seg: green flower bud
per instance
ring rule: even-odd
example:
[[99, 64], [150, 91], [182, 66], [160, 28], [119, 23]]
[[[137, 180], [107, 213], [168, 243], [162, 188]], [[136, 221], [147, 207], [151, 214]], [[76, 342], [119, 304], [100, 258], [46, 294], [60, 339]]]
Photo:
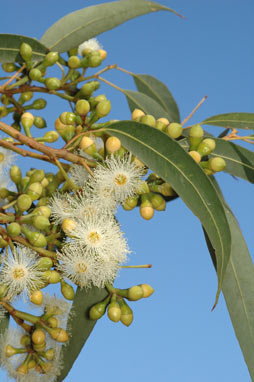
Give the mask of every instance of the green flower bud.
[[121, 311], [121, 315], [120, 320], [124, 325], [128, 327], [132, 323], [133, 319], [133, 312], [132, 310], [124, 300], [125, 299], [119, 299], [118, 302], [120, 306]]
[[14, 347], [9, 344], [5, 347], [4, 351], [5, 349], [5, 354], [4, 352], [5, 357], [9, 358], [13, 356], [14, 355], [19, 353], [19, 349], [14, 348]]
[[60, 120], [62, 124], [67, 125], [67, 118], [66, 120], [67, 114], [69, 112], [62, 112], [59, 118], [59, 120]]
[[143, 297], [146, 298], [150, 296], [154, 293], [154, 289], [148, 284], [140, 284], [141, 289], [142, 288], [144, 295]]
[[68, 55], [70, 56], [77, 55], [78, 51], [78, 47], [74, 47], [76, 48], [73, 48], [68, 51]]
[[48, 283], [53, 284], [60, 282], [60, 276], [59, 272], [58, 272], [54, 270], [49, 270], [44, 272], [44, 277], [45, 279]]
[[204, 132], [202, 126], [198, 124], [193, 126], [189, 129], [189, 137], [190, 147], [190, 151], [196, 150], [198, 147], [203, 138]]
[[[8, 242], [3, 239], [1, 235], [0, 238], [0, 248], [5, 248], [8, 244]], [[0, 293], [0, 298], [1, 296], [1, 292]], [[1, 286], [0, 289], [1, 290]]]
[[133, 209], [137, 206], [138, 202], [139, 196], [135, 197], [130, 197], [125, 200], [122, 204], [122, 205], [124, 209], [125, 210], [129, 211]]
[[197, 149], [198, 152], [200, 153], [201, 157], [209, 155], [210, 153], [214, 151], [216, 144], [214, 139], [206, 138], [208, 139], [204, 139], [199, 145]]
[[148, 183], [145, 181], [141, 181], [139, 186], [137, 190], [136, 189], [137, 194], [141, 195], [144, 194], [149, 193], [150, 190], [149, 189]]
[[57, 328], [59, 326], [59, 322], [57, 318], [53, 317], [50, 317], [47, 321], [48, 326], [50, 326], [52, 328]]
[[34, 124], [37, 128], [42, 129], [46, 127], [47, 127], [47, 125], [45, 119], [39, 116], [35, 116], [37, 117], [34, 117]]
[[155, 126], [155, 128], [161, 131], [165, 131], [166, 125], [162, 122], [157, 120]]
[[226, 163], [224, 159], [220, 157], [213, 157], [208, 160], [208, 168], [214, 172], [218, 172], [223, 171], [226, 166]]
[[26, 43], [22, 43], [20, 47], [20, 53], [21, 57], [25, 60], [23, 61], [27, 61], [31, 60], [32, 56], [32, 49], [30, 45]]
[[27, 346], [31, 344], [31, 339], [30, 335], [23, 335], [20, 339], [20, 344], [24, 346]]
[[43, 170], [37, 170], [33, 171], [33, 172], [30, 177], [30, 183], [33, 183], [42, 181], [42, 180], [45, 176], [45, 171]]
[[43, 355], [44, 358], [50, 361], [54, 359], [55, 355], [55, 350], [51, 348], [52, 349], [48, 349]]
[[41, 305], [43, 301], [43, 292], [42, 294], [41, 290], [37, 290], [33, 291], [31, 295], [29, 297], [30, 300], [33, 304], [37, 305]]
[[13, 165], [10, 170], [10, 177], [11, 179], [15, 184], [19, 184], [20, 183], [22, 178], [22, 174], [20, 168], [18, 166], [14, 165]]
[[84, 136], [81, 140], [79, 145], [82, 150], [83, 151], [88, 154], [90, 155], [94, 155], [96, 152], [96, 146], [94, 142], [90, 137]]
[[88, 59], [88, 66], [91, 67], [98, 67], [102, 62], [102, 58], [99, 52], [95, 51], [94, 51], [90, 53]]
[[53, 338], [55, 341], [60, 342], [67, 342], [69, 338], [68, 334], [67, 333], [64, 329], [60, 328], [53, 328], [49, 330], [48, 331], [52, 339]]
[[32, 106], [32, 108], [36, 110], [40, 110], [45, 108], [47, 104], [46, 100], [42, 98], [38, 98], [40, 99], [36, 99], [31, 106]]
[[144, 297], [144, 292], [141, 286], [139, 285], [129, 288], [128, 291], [127, 298], [132, 301], [136, 301]]
[[164, 196], [176, 196], [176, 194], [172, 187], [167, 183], [163, 183], [163, 184], [158, 186], [158, 192], [159, 192]]
[[91, 96], [93, 92], [99, 88], [100, 87], [100, 83], [97, 81], [90, 81], [83, 85], [80, 90], [81, 94], [87, 97]]
[[154, 209], [158, 211], [164, 211], [166, 208], [166, 202], [164, 198], [161, 195], [157, 194], [151, 193], [149, 197], [151, 202]]
[[50, 131], [46, 133], [43, 138], [44, 140], [44, 142], [53, 143], [57, 141], [59, 137], [59, 134], [55, 131]]
[[10, 223], [7, 227], [7, 232], [10, 237], [14, 237], [20, 235], [21, 231], [21, 227], [17, 222], [14, 222]]
[[24, 113], [23, 113], [20, 120], [23, 127], [27, 136], [31, 136], [30, 133], [30, 129], [32, 126], [34, 121], [34, 117], [31, 113], [27, 112], [26, 112]]
[[41, 248], [46, 246], [47, 245], [47, 241], [44, 235], [38, 232], [34, 232], [29, 230], [28, 228], [23, 225], [22, 224], [21, 230], [22, 232], [26, 237], [32, 246], [39, 247]]
[[38, 229], [40, 230], [44, 230], [48, 228], [50, 225], [50, 223], [48, 219], [44, 216], [38, 216], [40, 215], [33, 217], [32, 222], [33, 226]]
[[154, 127], [155, 127], [156, 123], [156, 118], [155, 120], [154, 116], [150, 115], [145, 115], [141, 117], [140, 122], [149, 126]]
[[50, 207], [46, 206], [38, 206], [34, 209], [33, 213], [39, 216], [43, 216], [47, 218], [49, 218], [51, 214], [51, 210]]
[[107, 303], [105, 303], [105, 299], [104, 301], [98, 303], [91, 307], [89, 311], [89, 318], [92, 320], [97, 320], [99, 319], [105, 314]]
[[30, 196], [26, 194], [23, 194], [19, 196], [17, 200], [17, 206], [19, 210], [19, 211], [23, 212], [28, 210], [31, 206], [32, 204], [32, 200]]
[[141, 217], [145, 219], [145, 220], [149, 220], [153, 217], [154, 213], [154, 210], [152, 204], [149, 199], [149, 194], [142, 194], [141, 196], [140, 213]]
[[110, 113], [111, 109], [111, 102], [108, 100], [104, 100], [99, 102], [96, 107], [96, 116], [100, 118], [107, 116]]
[[46, 87], [50, 90], [56, 90], [60, 88], [61, 86], [61, 82], [58, 78], [54, 77], [49, 77], [51, 78], [47, 78], [45, 82]]
[[48, 196], [52, 196], [55, 191], [56, 193], [56, 191], [58, 188], [58, 182], [57, 184], [56, 180], [52, 180], [54, 181], [51, 181], [45, 189], [46, 189], [47, 195]]
[[31, 198], [33, 201], [39, 199], [42, 193], [43, 188], [39, 182], [35, 182], [35, 183], [30, 184], [28, 188], [27, 193]]
[[[72, 112], [67, 112], [65, 116], [66, 124], [69, 125], [75, 125], [76, 123], [76, 115]], [[61, 116], [60, 117], [61, 119]]]
[[37, 268], [41, 270], [51, 270], [49, 269], [53, 266], [53, 262], [51, 258], [47, 257], [40, 257], [37, 263]]
[[27, 176], [25, 176], [25, 177], [21, 179], [20, 184], [20, 190], [21, 192], [25, 192], [25, 189], [26, 191], [28, 184], [29, 186], [30, 178]]
[[41, 197], [37, 204], [37, 207], [46, 206], [49, 204], [49, 197]]
[[176, 139], [180, 137], [182, 133], [183, 129], [181, 124], [177, 123], [170, 123], [170, 125], [168, 125], [165, 131], [170, 138]]
[[114, 322], [118, 322], [120, 320], [121, 314], [121, 310], [119, 305], [118, 302], [114, 301], [113, 301], [109, 304], [107, 314], [109, 319]]
[[145, 115], [145, 114], [142, 110], [138, 109], [134, 109], [131, 116], [131, 119], [135, 121], [138, 119], [141, 120], [139, 119]]
[[29, 78], [34, 81], [40, 81], [42, 78], [42, 73], [39, 69], [35, 68], [32, 68], [29, 73]]
[[79, 58], [76, 56], [70, 56], [68, 60], [68, 66], [73, 69], [79, 68], [81, 66], [81, 62]]
[[22, 104], [31, 100], [33, 96], [33, 92], [29, 91], [30, 92], [25, 92], [21, 93], [20, 97], [19, 102], [22, 103]]
[[2, 69], [6, 72], [9, 73], [11, 73], [17, 70], [17, 66], [13, 63], [3, 63], [2, 65]]
[[68, 300], [73, 300], [75, 295], [75, 294], [74, 290], [72, 286], [63, 281], [61, 281], [61, 292], [65, 299], [66, 298]]
[[106, 148], [107, 152], [111, 154], [111, 153], [115, 153], [117, 151], [121, 148], [121, 142], [118, 137], [110, 136], [106, 141]]
[[58, 52], [49, 52], [46, 56], [44, 60], [44, 62], [46, 65], [47, 66], [51, 66], [55, 64], [58, 60], [59, 59], [59, 55]]
[[90, 110], [90, 105], [88, 101], [83, 99], [79, 100], [78, 100], [75, 106], [75, 109], [78, 114], [82, 116], [87, 114]]

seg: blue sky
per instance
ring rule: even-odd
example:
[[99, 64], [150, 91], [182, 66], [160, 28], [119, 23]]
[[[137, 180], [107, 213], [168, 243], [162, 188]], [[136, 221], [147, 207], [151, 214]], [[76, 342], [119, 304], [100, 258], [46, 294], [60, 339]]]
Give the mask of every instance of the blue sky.
[[[202, 233], [200, 224], [180, 199], [167, 205], [166, 212], [157, 213], [149, 223], [141, 219], [138, 210], [127, 212], [119, 210], [118, 217], [133, 252], [130, 264], [153, 263], [152, 270], [123, 270], [115, 283], [122, 288], [141, 283], [150, 283], [156, 291], [151, 298], [130, 304], [134, 311], [134, 322], [129, 328], [110, 322], [106, 316], [98, 322], [88, 341], [65, 382], [98, 381], [137, 381], [212, 382], [249, 382], [250, 378], [233, 330], [222, 294], [215, 310], [211, 312], [217, 285], [216, 277]], [[167, 84], [179, 106], [182, 120], [187, 116], [205, 94], [208, 98], [192, 119], [193, 124], [213, 115], [230, 112], [253, 112], [253, 52], [252, 48], [254, 3], [250, 0], [215, 0], [211, 1], [161, 0], [161, 4], [173, 8], [187, 17], [185, 21], [170, 13], [160, 12], [135, 19], [99, 36], [99, 40], [108, 52], [106, 64], [117, 64], [132, 72], [151, 74]], [[40, 38], [46, 29], [61, 17], [75, 10], [107, 1], [71, 1], [63, 0], [59, 3], [50, 1], [15, 0], [1, 4], [1, 33], [15, 33]], [[218, 174], [217, 178], [228, 201], [238, 219], [251, 253], [254, 249], [253, 228], [253, 186], [241, 180], [235, 180], [227, 174]], [[127, 103], [122, 95], [108, 87], [102, 86], [100, 93], [106, 93], [112, 104], [111, 119], [130, 119], [130, 114]], [[104, 77], [126, 89], [134, 89], [132, 78], [113, 70]], [[65, 106], [54, 101], [46, 115], [41, 113], [53, 127], [53, 123]], [[31, 164], [26, 161], [22, 164], [26, 169]], [[213, 127], [209, 127], [211, 133], [219, 131]], [[1, 381], [5, 374], [0, 372]]]

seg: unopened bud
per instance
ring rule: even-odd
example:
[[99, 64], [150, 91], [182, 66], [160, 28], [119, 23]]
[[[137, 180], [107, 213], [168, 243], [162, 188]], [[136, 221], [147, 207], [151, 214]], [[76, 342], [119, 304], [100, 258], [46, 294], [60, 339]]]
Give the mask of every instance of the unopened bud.
[[44, 170], [37, 170], [33, 171], [33, 172], [30, 177], [30, 182], [31, 184], [37, 182], [41, 182], [41, 180], [45, 177], [45, 173]]
[[164, 211], [166, 208], [166, 202], [164, 198], [160, 195], [158, 194], [153, 193], [149, 194], [149, 197], [153, 207], [155, 209], [158, 211]]
[[14, 237], [18, 236], [21, 232], [21, 227], [17, 222], [14, 222], [10, 223], [7, 227], [7, 232], [10, 237]]
[[29, 78], [34, 81], [40, 81], [42, 77], [42, 75], [41, 71], [37, 68], [32, 68], [29, 73]]
[[96, 113], [97, 117], [101, 118], [106, 116], [110, 113], [111, 109], [111, 102], [108, 100], [104, 100], [99, 102], [96, 107]]
[[201, 159], [201, 155], [196, 151], [192, 150], [194, 151], [189, 151], [188, 154], [193, 158], [196, 163], [200, 163]]
[[40, 99], [35, 100], [32, 105], [32, 108], [36, 110], [40, 110], [46, 107], [47, 103], [45, 99], [40, 98]]
[[109, 304], [107, 313], [110, 320], [114, 322], [118, 322], [120, 320], [121, 314], [121, 310], [119, 304], [116, 302], [114, 301]]
[[58, 60], [59, 59], [59, 55], [58, 52], [49, 52], [46, 56], [44, 60], [44, 62], [47, 66], [51, 66], [55, 64]]
[[201, 157], [209, 155], [212, 151], [213, 152], [216, 146], [215, 140], [210, 138], [206, 138], [200, 143], [197, 149], [198, 152], [200, 153]]
[[144, 292], [141, 286], [139, 285], [129, 288], [128, 291], [127, 298], [132, 301], [136, 301], [144, 297]]
[[150, 285], [146, 284], [140, 284], [140, 286], [142, 289], [144, 294], [143, 297], [146, 298], [150, 296], [154, 293], [154, 290]]
[[202, 126], [198, 124], [193, 126], [189, 129], [189, 137], [190, 147], [190, 151], [196, 150], [198, 147], [203, 138], [204, 132]]
[[11, 180], [16, 184], [19, 184], [22, 178], [22, 174], [20, 168], [18, 166], [14, 165], [13, 165], [10, 170], [10, 176]]
[[76, 227], [76, 223], [73, 219], [67, 218], [63, 220], [62, 224], [62, 228], [64, 232], [68, 235], [68, 234], [72, 234]]
[[59, 272], [58, 272], [54, 270], [49, 270], [44, 272], [44, 277], [47, 282], [51, 284], [55, 284], [59, 282], [60, 282], [60, 276]]
[[50, 90], [56, 90], [60, 88], [61, 86], [61, 82], [58, 78], [54, 77], [49, 77], [51, 78], [47, 78], [45, 82], [46, 87]]
[[154, 127], [155, 127], [156, 123], [156, 118], [155, 120], [154, 116], [148, 114], [143, 116], [142, 116], [140, 120], [140, 122], [149, 126]]
[[52, 328], [49, 332], [50, 335], [55, 341], [63, 343], [68, 341], [69, 337], [67, 333], [64, 329], [60, 328]]
[[135, 121], [135, 120], [140, 118], [144, 116], [145, 114], [142, 110], [138, 109], [134, 109], [131, 116], [131, 119]]
[[43, 189], [43, 188], [39, 182], [35, 182], [31, 184], [30, 184], [28, 188], [27, 193], [31, 198], [33, 201], [39, 199], [42, 193]]
[[86, 153], [90, 155], [93, 155], [96, 151], [96, 146], [94, 142], [90, 137], [84, 136], [81, 140], [80, 144], [80, 148]]
[[142, 194], [141, 196], [140, 213], [141, 217], [145, 219], [145, 220], [149, 220], [153, 217], [154, 213], [154, 210], [152, 204], [149, 199], [149, 194]]
[[87, 114], [90, 110], [90, 105], [88, 101], [83, 99], [79, 99], [81, 100], [78, 100], [75, 106], [75, 109], [78, 114], [82, 116]]
[[21, 123], [25, 130], [26, 129], [30, 129], [32, 126], [34, 121], [34, 117], [31, 113], [27, 112], [26, 112], [22, 114], [21, 119]]
[[48, 228], [50, 225], [49, 219], [44, 216], [40, 215], [37, 216], [34, 216], [32, 220], [32, 223], [34, 227], [40, 230], [44, 230]]
[[73, 300], [75, 295], [75, 294], [74, 290], [72, 286], [63, 281], [61, 281], [61, 292], [64, 297], [68, 300]]
[[42, 294], [41, 290], [37, 290], [33, 292], [31, 292], [33, 293], [29, 296], [30, 300], [33, 304], [40, 305], [42, 304], [43, 300], [43, 292]]
[[121, 142], [120, 141], [117, 137], [112, 136], [108, 138], [106, 142], [106, 149], [109, 154], [110, 152], [110, 154], [115, 152], [119, 150], [121, 146]]
[[176, 139], [180, 137], [182, 133], [183, 129], [181, 124], [177, 123], [170, 123], [165, 130], [168, 136], [174, 139]]
[[41, 270], [48, 270], [53, 266], [53, 262], [51, 258], [47, 257], [40, 257], [40, 258], [37, 263], [37, 268]]
[[108, 298], [103, 301], [96, 304], [90, 308], [89, 313], [89, 318], [92, 320], [97, 320], [101, 318], [105, 313], [107, 304], [108, 304]]
[[57, 141], [59, 137], [59, 134], [55, 131], [50, 131], [46, 133], [43, 138], [44, 142], [53, 143]]
[[35, 329], [32, 335], [32, 342], [37, 345], [40, 345], [44, 343], [46, 338], [46, 336], [45, 332], [41, 329]]
[[102, 60], [105, 60], [107, 56], [107, 52], [105, 50], [101, 49], [98, 50], [98, 51], [100, 55]]
[[213, 157], [215, 158], [210, 158], [208, 161], [208, 168], [215, 172], [218, 172], [223, 171], [226, 166], [226, 163], [224, 159], [220, 157]]
[[133, 209], [137, 206], [138, 202], [139, 196], [135, 197], [130, 197], [125, 200], [122, 204], [122, 205], [124, 209], [125, 210], [129, 211]]
[[73, 69], [79, 68], [81, 66], [81, 62], [79, 58], [79, 56], [78, 58], [75, 54], [74, 56], [70, 56], [68, 60], [68, 66]]
[[23, 61], [27, 61], [31, 60], [32, 56], [32, 49], [30, 45], [26, 43], [23, 42], [20, 47], [20, 53], [21, 57], [25, 60]]
[[119, 299], [118, 303], [119, 303], [121, 311], [121, 315], [120, 320], [124, 325], [128, 327], [133, 321], [133, 312], [132, 310], [124, 300], [125, 299]]
[[55, 350], [51, 348], [52, 349], [48, 349], [44, 354], [44, 358], [50, 361], [54, 359], [55, 355]]

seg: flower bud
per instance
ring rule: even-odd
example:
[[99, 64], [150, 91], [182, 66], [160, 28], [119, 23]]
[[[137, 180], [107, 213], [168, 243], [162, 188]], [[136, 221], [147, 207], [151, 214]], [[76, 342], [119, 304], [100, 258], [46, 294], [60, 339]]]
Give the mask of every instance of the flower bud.
[[118, 322], [120, 320], [121, 314], [121, 310], [119, 305], [118, 302], [114, 301], [109, 304], [107, 313], [110, 320], [114, 322]]
[[162, 117], [158, 119], [157, 118], [157, 122], [161, 122], [162, 123], [166, 126], [170, 124], [169, 120], [166, 118]]
[[0, 199], [5, 199], [9, 196], [10, 192], [10, 191], [5, 188], [0, 188]]
[[14, 165], [13, 165], [10, 170], [10, 176], [11, 180], [16, 184], [19, 184], [22, 178], [22, 174], [20, 168], [18, 166]]
[[223, 171], [226, 166], [226, 163], [224, 159], [220, 157], [213, 157], [208, 160], [208, 168], [214, 172], [218, 172]]
[[106, 142], [106, 149], [109, 154], [113, 153], [119, 150], [121, 146], [121, 141], [116, 137], [112, 136], [108, 138]]
[[48, 270], [53, 266], [53, 262], [51, 258], [47, 257], [40, 257], [40, 258], [37, 263], [37, 268], [41, 270]]
[[61, 86], [61, 82], [58, 78], [54, 77], [50, 77], [46, 79], [45, 83], [46, 87], [50, 90], [56, 90], [60, 88]]
[[181, 124], [177, 123], [170, 123], [167, 127], [165, 131], [169, 137], [173, 138], [171, 139], [176, 139], [180, 137], [182, 133], [183, 129]]
[[47, 104], [46, 100], [42, 98], [35, 100], [32, 105], [32, 108], [36, 110], [40, 110], [45, 108]]
[[42, 180], [45, 176], [45, 171], [43, 170], [34, 170], [32, 174], [30, 176], [30, 182], [31, 184], [37, 182], [41, 182]]
[[49, 183], [48, 179], [45, 177], [44, 177], [40, 183], [41, 184], [43, 188], [47, 187]]
[[50, 361], [54, 359], [55, 355], [55, 353], [54, 349], [50, 348], [52, 349], [49, 349], [45, 352], [43, 356], [44, 356], [44, 358]]
[[41, 305], [43, 301], [43, 292], [42, 294], [41, 290], [37, 290], [33, 292], [32, 293], [29, 297], [30, 301], [34, 304], [37, 305]]
[[46, 206], [39, 206], [34, 209], [33, 213], [37, 213], [35, 214], [40, 215], [47, 217], [45, 218], [49, 218], [51, 214], [51, 210], [50, 207]]
[[90, 97], [94, 91], [95, 89], [95, 81], [91, 81], [89, 82], [88, 82], [81, 87], [80, 91], [83, 96]]
[[196, 151], [192, 150], [194, 151], [189, 151], [188, 154], [193, 158], [196, 163], [200, 163], [201, 159], [201, 155]]
[[2, 68], [5, 72], [10, 73], [11, 73], [17, 70], [18, 69], [14, 63], [2, 63]]
[[28, 369], [33, 369], [36, 365], [36, 363], [34, 359], [31, 359], [28, 363]]
[[76, 123], [76, 115], [72, 112], [67, 112], [65, 116], [66, 124], [69, 125], [75, 125]]
[[102, 62], [102, 58], [99, 52], [97, 51], [93, 51], [89, 54], [88, 61], [88, 66], [91, 67], [98, 67]]
[[200, 153], [201, 157], [209, 155], [210, 153], [214, 151], [216, 145], [215, 140], [210, 138], [206, 138], [200, 143], [197, 149], [198, 152]]
[[44, 343], [46, 339], [46, 335], [44, 331], [41, 329], [35, 329], [32, 335], [32, 342], [37, 345], [40, 345]]
[[37, 207], [45, 206], [46, 207], [49, 203], [49, 197], [41, 197], [38, 202], [37, 205]]
[[203, 138], [204, 132], [202, 126], [198, 124], [193, 126], [189, 129], [189, 137], [190, 147], [190, 151], [196, 150], [198, 147]]
[[80, 144], [80, 148], [86, 153], [90, 155], [92, 155], [96, 153], [96, 146], [94, 142], [90, 137], [84, 136], [81, 140]]
[[47, 282], [51, 284], [55, 284], [59, 282], [60, 282], [60, 276], [59, 272], [58, 272], [54, 270], [49, 270], [44, 272], [44, 277]]
[[101, 318], [105, 313], [107, 304], [109, 299], [107, 297], [105, 300], [96, 304], [90, 308], [89, 313], [89, 318], [92, 320], [97, 320]]
[[145, 220], [149, 220], [153, 217], [154, 213], [154, 210], [151, 202], [150, 202], [148, 194], [142, 194], [141, 197], [140, 212], [141, 218], [142, 216]]
[[107, 116], [110, 113], [111, 109], [111, 102], [108, 100], [104, 100], [99, 102], [96, 107], [96, 116], [100, 118]]
[[59, 322], [57, 318], [53, 317], [51, 317], [47, 320], [47, 324], [52, 328], [57, 328], [59, 326]]
[[76, 223], [73, 219], [67, 218], [65, 218], [62, 223], [62, 228], [65, 233], [66, 234], [68, 235], [73, 233], [73, 229], [74, 231], [76, 227]]
[[28, 364], [24, 362], [24, 363], [21, 364], [17, 369], [17, 373], [23, 375], [29, 374], [28, 373]]
[[74, 290], [72, 286], [63, 281], [61, 281], [61, 292], [64, 297], [68, 300], [73, 300], [75, 295], [75, 294]]
[[141, 181], [139, 185], [137, 191], [136, 189], [137, 194], [141, 195], [144, 194], [149, 193], [150, 190], [149, 189], [148, 183], [145, 181]]
[[150, 193], [149, 196], [151, 202], [154, 209], [158, 211], [164, 211], [166, 208], [166, 202], [164, 198], [161, 195], [153, 193]]
[[29, 73], [29, 78], [34, 81], [40, 81], [42, 77], [42, 75], [41, 71], [37, 68], [32, 68]]
[[138, 202], [139, 196], [135, 197], [130, 197], [125, 200], [122, 204], [122, 205], [124, 209], [125, 210], [129, 211], [133, 209], [137, 206]]
[[22, 104], [31, 100], [33, 96], [33, 92], [29, 91], [27, 92], [25, 92], [21, 93], [19, 101], [19, 103], [23, 103]]
[[23, 61], [27, 61], [31, 60], [32, 56], [32, 49], [30, 45], [26, 43], [23, 42], [20, 47], [20, 53], [21, 57], [25, 60]]
[[146, 284], [140, 284], [140, 286], [142, 289], [144, 294], [143, 297], [146, 298], [150, 296], [154, 293], [154, 290], [150, 285]]
[[47, 127], [47, 125], [45, 119], [39, 116], [35, 116], [37, 117], [34, 117], [34, 124], [37, 128], [42, 129], [46, 127]]
[[176, 196], [176, 194], [172, 187], [167, 183], [163, 183], [163, 184], [158, 186], [158, 192], [159, 192], [164, 196]]
[[[2, 238], [1, 234], [0, 237], [0, 248], [5, 248], [8, 244], [8, 242]], [[0, 286], [0, 298], [1, 296], [1, 284]]]
[[44, 341], [43, 343], [39, 344], [33, 344], [33, 349], [37, 352], [41, 352], [45, 350], [46, 348], [46, 342]]
[[135, 120], [144, 116], [145, 114], [142, 110], [138, 109], [134, 109], [131, 116], [131, 119], [135, 121]]
[[67, 333], [64, 329], [60, 328], [52, 328], [49, 332], [50, 335], [55, 341], [63, 343], [68, 341], [69, 337]]
[[162, 122], [157, 120], [155, 126], [155, 128], [161, 131], [165, 131], [166, 127], [166, 125]]
[[149, 115], [145, 115], [141, 117], [140, 122], [149, 126], [154, 127], [155, 127], [156, 123], [156, 118], [155, 120], [154, 116], [147, 114]]
[[86, 115], [90, 110], [90, 105], [88, 101], [83, 99], [79, 99], [81, 100], [78, 100], [75, 106], [75, 109], [78, 114], [82, 116]]
[[18, 236], [21, 232], [21, 227], [17, 222], [14, 222], [10, 223], [7, 227], [7, 232], [10, 237], [14, 237]]
[[74, 55], [75, 56], [70, 56], [68, 60], [68, 66], [73, 69], [79, 68], [81, 66], [81, 62], [79, 58], [80, 57], [78, 57]]
[[51, 66], [55, 64], [58, 60], [59, 59], [59, 55], [58, 52], [49, 52], [46, 56], [44, 60], [44, 62], [46, 65], [47, 66]]
[[38, 232], [34, 232], [29, 230], [25, 225], [22, 225], [21, 230], [22, 232], [26, 237], [32, 246], [39, 247], [41, 248], [46, 246], [47, 245], [47, 241], [44, 235]]
[[43, 138], [44, 142], [53, 143], [57, 141], [59, 137], [59, 134], [55, 131], [48, 131], [44, 136]]
[[20, 339], [20, 344], [24, 346], [27, 346], [31, 344], [31, 339], [30, 335], [27, 334], [23, 335]]
[[132, 310], [124, 300], [125, 299], [119, 299], [118, 303], [119, 303], [121, 311], [121, 315], [120, 320], [124, 325], [128, 327], [132, 323], [133, 319], [133, 312]]
[[23, 194], [19, 196], [17, 200], [17, 206], [19, 210], [19, 211], [23, 212], [28, 210], [31, 206], [32, 204], [32, 200], [30, 196], [26, 194]]
[[27, 193], [31, 198], [33, 201], [39, 199], [42, 193], [43, 188], [39, 182], [35, 182], [31, 184], [30, 184], [28, 188]]
[[9, 358], [18, 353], [18, 349], [15, 348], [9, 344], [5, 347], [5, 357]]
[[49, 219], [44, 216], [42, 216], [38, 215], [40, 216], [35, 216], [32, 218], [32, 222], [33, 226], [39, 230], [43, 230], [47, 229], [50, 225]]
[[101, 49], [98, 50], [98, 51], [100, 55], [102, 60], [105, 60], [107, 56], [107, 52], [105, 50]]
[[139, 285], [129, 288], [128, 291], [127, 298], [132, 301], [136, 301], [144, 297], [144, 292], [141, 286]]

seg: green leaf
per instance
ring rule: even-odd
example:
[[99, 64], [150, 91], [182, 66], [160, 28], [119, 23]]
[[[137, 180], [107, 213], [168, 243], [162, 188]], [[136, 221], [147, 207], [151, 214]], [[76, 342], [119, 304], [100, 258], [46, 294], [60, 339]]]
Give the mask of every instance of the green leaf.
[[[228, 222], [230, 227], [232, 240], [231, 245], [231, 255], [225, 273], [222, 287], [222, 291], [226, 301], [227, 306], [234, 329], [252, 380], [254, 380], [254, 311], [253, 307], [254, 285], [254, 266], [245, 241], [238, 224], [237, 221], [232, 212], [224, 201], [224, 206]], [[206, 235], [207, 244], [212, 258], [214, 261], [214, 250], [209, 240]], [[217, 188], [220, 187], [215, 183]]]
[[28, 37], [20, 35], [8, 34], [0, 34], [0, 62], [4, 63], [17, 62], [23, 62], [23, 60], [19, 53], [20, 47], [23, 42], [27, 43], [32, 47], [33, 51], [32, 60], [35, 61], [42, 61], [47, 53], [47, 48], [41, 43], [35, 39]]
[[161, 105], [171, 118], [170, 119], [171, 122], [180, 122], [180, 116], [178, 107], [171, 93], [168, 89], [166, 85], [154, 77], [149, 75], [143, 74], [132, 74], [133, 77], [138, 90], [140, 92], [145, 94], [152, 98]]
[[[226, 162], [226, 166], [224, 171], [234, 176], [241, 178], [250, 182], [250, 183], [254, 183], [254, 153], [247, 149], [243, 147], [229, 141], [212, 137], [216, 143], [216, 147], [214, 151], [210, 155], [210, 157], [219, 157], [223, 158]], [[187, 152], [189, 148], [189, 143], [187, 137], [178, 142]]]
[[92, 6], [70, 13], [59, 20], [48, 29], [41, 38], [41, 42], [47, 46], [52, 50], [60, 52], [64, 52], [74, 48], [85, 41], [117, 26], [132, 18], [152, 12], [163, 10], [172, 12], [180, 16], [177, 12], [167, 7], [161, 5], [155, 2], [144, 0], [123, 0]]
[[229, 128], [227, 127], [238, 129], [254, 129], [254, 113], [230, 113], [226, 114], [222, 114], [210, 117], [201, 122], [203, 124], [217, 126], [224, 127]]
[[171, 117], [165, 109], [157, 102], [152, 98], [145, 94], [139, 92], [128, 90], [122, 90], [122, 93], [124, 93], [127, 99], [129, 106], [130, 110], [132, 111], [136, 108], [141, 109], [146, 114], [151, 114], [157, 119], [161, 117], [164, 117], [170, 120], [171, 120]]
[[68, 343], [62, 348], [63, 364], [64, 366], [62, 370], [60, 375], [57, 379], [57, 382], [62, 382], [69, 372], [72, 366], [83, 347], [86, 341], [94, 327], [97, 322], [89, 319], [89, 310], [91, 306], [104, 299], [107, 295], [107, 291], [104, 289], [99, 289], [96, 287], [92, 288], [87, 290], [78, 288], [73, 302], [67, 325], [68, 331], [70, 335], [70, 339]]
[[114, 123], [105, 129], [108, 133], [119, 138], [124, 146], [146, 164], [153, 171], [169, 183], [186, 204], [199, 219], [205, 228], [213, 245], [216, 249], [218, 284], [218, 288], [216, 296], [215, 305], [217, 303], [222, 284], [224, 274], [230, 253], [231, 243], [230, 231], [223, 207], [215, 189], [209, 179], [202, 170], [177, 142], [158, 130], [146, 125], [131, 121], [123, 121]]
[[2, 319], [1, 317], [0, 324], [0, 337], [3, 334], [8, 327], [9, 325], [9, 313], [8, 315], [6, 314]]

